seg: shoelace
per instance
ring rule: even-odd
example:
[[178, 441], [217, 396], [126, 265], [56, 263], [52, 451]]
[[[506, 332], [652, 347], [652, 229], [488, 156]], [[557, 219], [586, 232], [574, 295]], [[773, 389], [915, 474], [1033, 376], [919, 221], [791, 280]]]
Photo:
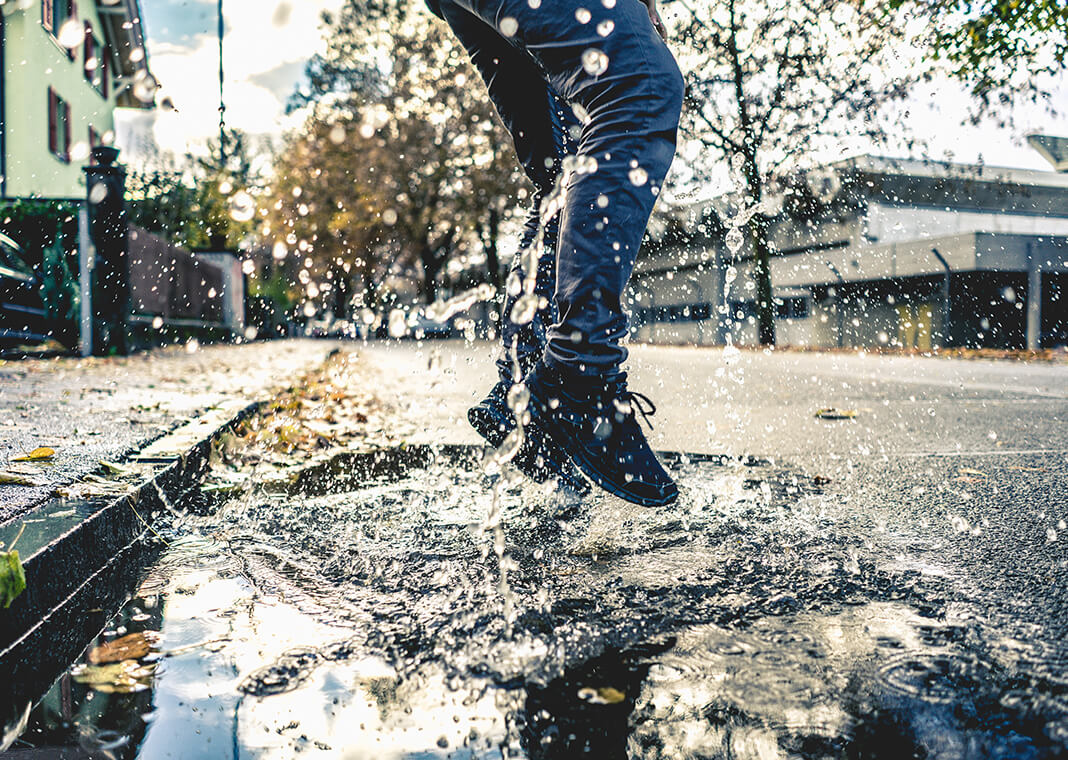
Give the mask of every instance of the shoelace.
[[642, 393], [629, 390], [626, 384], [626, 374], [624, 373], [609, 386], [613, 393], [613, 399], [629, 404], [633, 414], [635, 410], [642, 415], [643, 419], [652, 431], [653, 426], [649, 418], [656, 413], [656, 408], [651, 399]]

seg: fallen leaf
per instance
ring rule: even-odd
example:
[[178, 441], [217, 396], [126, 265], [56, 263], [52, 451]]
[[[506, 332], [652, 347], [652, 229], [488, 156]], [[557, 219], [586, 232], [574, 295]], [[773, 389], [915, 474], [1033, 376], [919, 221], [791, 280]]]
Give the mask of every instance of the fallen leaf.
[[91, 649], [88, 655], [89, 662], [94, 665], [140, 659], [150, 653], [153, 644], [156, 637], [150, 632], [136, 632], [105, 643]]
[[11, 604], [26, 588], [26, 580], [22, 564], [17, 550], [12, 550], [5, 552], [0, 552], [0, 600], [5, 608], [9, 608]]
[[584, 687], [578, 691], [579, 698], [592, 704], [601, 704], [603, 705], [616, 704], [623, 702], [626, 698], [626, 693], [612, 687], [600, 687], [596, 688]]
[[814, 485], [819, 486], [827, 485], [831, 482], [831, 478], [821, 475], [817, 475], [813, 477], [813, 481]]
[[42, 461], [52, 459], [55, 455], [55, 451], [47, 447], [39, 447], [24, 456], [14, 458], [10, 461], [17, 462]]
[[849, 409], [826, 408], [817, 410], [815, 417], [821, 419], [833, 420], [854, 419], [857, 415], [857, 411]]
[[115, 476], [123, 476], [132, 474], [136, 471], [132, 468], [124, 465], [104, 460], [100, 460], [100, 464], [108, 475]]
[[37, 484], [25, 476], [11, 472], [0, 471], [0, 485], [9, 485], [32, 486]]
[[986, 477], [986, 473], [975, 469], [964, 467], [958, 468], [958, 474], [971, 476]]
[[90, 665], [78, 667], [72, 670], [72, 676], [75, 681], [86, 685], [98, 692], [111, 693], [130, 693], [149, 689], [156, 667], [155, 663], [143, 664], [135, 660], [125, 660], [120, 662], [100, 665]]

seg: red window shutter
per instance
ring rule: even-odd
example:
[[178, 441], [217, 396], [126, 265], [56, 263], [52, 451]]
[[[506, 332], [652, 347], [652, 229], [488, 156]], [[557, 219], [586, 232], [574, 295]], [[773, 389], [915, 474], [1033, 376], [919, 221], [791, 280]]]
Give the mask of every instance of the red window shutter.
[[47, 31], [52, 32], [54, 31], [54, 15], [53, 0], [42, 0], [42, 24]]
[[109, 82], [110, 74], [108, 62], [109, 50], [106, 45], [103, 45], [98, 55], [99, 61], [100, 73], [102, 85], [102, 95], [106, 100], [109, 95]]
[[96, 70], [89, 67], [91, 60], [95, 54], [95, 39], [92, 34], [92, 28], [90, 23], [86, 20], [84, 27], [85, 40], [83, 46], [83, 67], [85, 78], [91, 82], [94, 81]]
[[65, 101], [63, 102], [64, 120], [64, 133], [63, 156], [64, 160], [69, 162], [70, 158], [70, 149], [72, 140], [71, 131], [71, 112], [70, 105]]
[[48, 141], [49, 151], [54, 155], [58, 153], [57, 136], [57, 110], [56, 95], [53, 89], [48, 87]]

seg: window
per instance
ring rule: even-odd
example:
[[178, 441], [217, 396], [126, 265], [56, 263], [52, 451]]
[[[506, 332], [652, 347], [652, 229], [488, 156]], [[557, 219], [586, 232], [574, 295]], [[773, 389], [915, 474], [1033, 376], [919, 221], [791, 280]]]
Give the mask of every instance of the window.
[[100, 133], [90, 125], [88, 128], [88, 142], [90, 149], [98, 146], [102, 144]]
[[[76, 0], [42, 0], [42, 26], [54, 36], [58, 36], [60, 30], [65, 22], [77, 17]], [[67, 49], [67, 54], [73, 61], [74, 55], [74, 49]]]
[[65, 163], [69, 163], [70, 159], [71, 133], [71, 120], [70, 105], [57, 94], [53, 89], [48, 88], [48, 135], [49, 149], [52, 154]]
[[107, 98], [108, 76], [106, 50], [94, 35], [91, 24], [87, 21], [85, 25], [84, 60], [84, 76], [103, 97]]
[[788, 297], [780, 299], [775, 299], [776, 311], [776, 317], [782, 319], [806, 319], [809, 315], [809, 307], [808, 298], [802, 296], [800, 297]]
[[76, 8], [74, 0], [42, 0], [42, 25], [55, 36], [63, 23], [69, 19], [76, 17]]

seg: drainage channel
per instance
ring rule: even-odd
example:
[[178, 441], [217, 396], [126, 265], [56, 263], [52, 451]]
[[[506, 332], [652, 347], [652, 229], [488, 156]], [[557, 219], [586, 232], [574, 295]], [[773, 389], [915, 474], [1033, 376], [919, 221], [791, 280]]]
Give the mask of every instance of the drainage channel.
[[1044, 701], [1012, 699], [1022, 684], [975, 644], [973, 618], [948, 604], [943, 580], [911, 570], [882, 570], [848, 520], [828, 510], [822, 486], [792, 467], [764, 461], [680, 455], [666, 457], [683, 490], [679, 503], [664, 509], [639, 508], [599, 493], [582, 500], [515, 478], [502, 491], [506, 584], [493, 546], [492, 499], [476, 447], [399, 447], [339, 454], [299, 469], [240, 477], [217, 461], [203, 486], [157, 522], [159, 554], [141, 574], [130, 599], [36, 705], [5, 757], [218, 758], [497, 758], [1062, 757], [1068, 705], [1055, 684], [1042, 686]]

